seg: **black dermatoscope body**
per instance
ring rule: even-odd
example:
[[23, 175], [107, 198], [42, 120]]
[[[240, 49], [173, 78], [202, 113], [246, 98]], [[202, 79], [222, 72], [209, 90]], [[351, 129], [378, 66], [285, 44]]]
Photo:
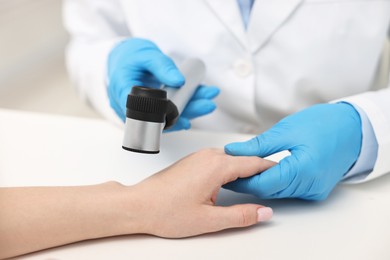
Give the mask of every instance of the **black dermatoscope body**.
[[198, 59], [188, 59], [178, 67], [185, 78], [185, 84], [180, 88], [164, 87], [161, 89], [156, 89], [134, 86], [128, 96], [126, 107], [126, 118], [123, 143], [123, 149], [134, 152], [153, 154], [159, 153], [160, 149], [160, 140], [163, 129], [168, 129], [175, 124], [178, 118], [204, 78], [206, 70], [203, 62]]

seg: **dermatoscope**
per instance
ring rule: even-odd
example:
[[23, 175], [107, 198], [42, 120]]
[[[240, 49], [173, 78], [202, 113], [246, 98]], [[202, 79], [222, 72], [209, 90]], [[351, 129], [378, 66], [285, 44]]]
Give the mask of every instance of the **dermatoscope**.
[[179, 88], [168, 87], [164, 86], [160, 89], [156, 89], [136, 86], [133, 87], [128, 97], [126, 107], [126, 118], [124, 132], [124, 136], [122, 148], [129, 151], [150, 154], [155, 154], [160, 152], [160, 142], [162, 131], [168, 129], [174, 125], [205, 76], [206, 70], [205, 64], [200, 59], [187, 59], [178, 67], [185, 78], [185, 84]]

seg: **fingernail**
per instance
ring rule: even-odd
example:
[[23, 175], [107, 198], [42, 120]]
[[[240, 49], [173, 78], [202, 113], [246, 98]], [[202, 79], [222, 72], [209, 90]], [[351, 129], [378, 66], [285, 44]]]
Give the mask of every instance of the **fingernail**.
[[271, 219], [273, 215], [273, 211], [272, 208], [266, 207], [262, 207], [257, 210], [257, 215], [258, 213], [257, 220], [258, 222], [262, 222], [267, 221]]

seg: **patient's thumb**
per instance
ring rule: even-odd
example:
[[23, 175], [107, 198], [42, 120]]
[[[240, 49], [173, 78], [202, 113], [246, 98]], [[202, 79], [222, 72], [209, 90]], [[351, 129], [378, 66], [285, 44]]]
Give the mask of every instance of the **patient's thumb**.
[[258, 205], [254, 204], [242, 204], [226, 207], [218, 207], [218, 213], [221, 225], [220, 229], [234, 228], [251, 226], [259, 222], [269, 221], [272, 218], [273, 212], [271, 208]]

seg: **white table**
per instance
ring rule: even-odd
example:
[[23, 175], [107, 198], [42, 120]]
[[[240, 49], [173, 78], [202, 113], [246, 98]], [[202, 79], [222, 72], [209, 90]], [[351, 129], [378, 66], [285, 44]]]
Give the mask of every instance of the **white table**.
[[[274, 218], [270, 223], [239, 230], [233, 230], [186, 239], [165, 239], [142, 235], [137, 235], [87, 241], [27, 255], [20, 259], [266, 259], [390, 259], [390, 174], [368, 183], [356, 185], [341, 185], [335, 190], [327, 201], [318, 203], [294, 200], [260, 201], [261, 204], [272, 206], [274, 210]], [[122, 130], [105, 121], [55, 116], [0, 110], [0, 186], [85, 185], [114, 180], [127, 184], [132, 184], [159, 170], [187, 154], [204, 147], [221, 147], [225, 144], [232, 141], [246, 140], [250, 136], [189, 131], [163, 135], [161, 151], [160, 155], [144, 155], [127, 152], [121, 149]], [[224, 191], [220, 195], [218, 203], [223, 205], [240, 202], [260, 202], [251, 196]]]

